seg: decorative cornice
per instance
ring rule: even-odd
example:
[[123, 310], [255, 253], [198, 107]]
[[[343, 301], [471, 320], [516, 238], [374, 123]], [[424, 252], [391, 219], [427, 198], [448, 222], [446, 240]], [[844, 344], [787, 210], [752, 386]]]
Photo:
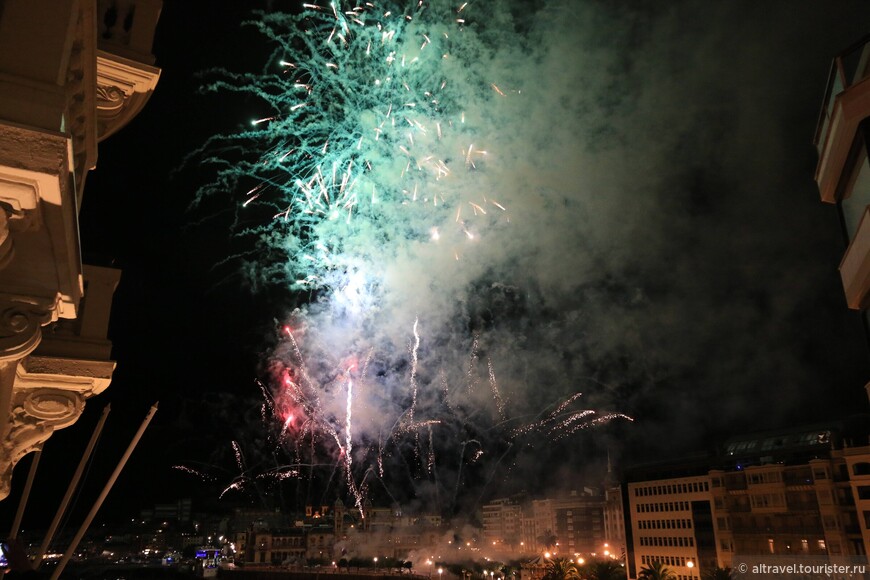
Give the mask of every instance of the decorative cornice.
[[123, 127], [141, 111], [155, 88], [161, 72], [159, 68], [121, 57], [105, 51], [97, 50], [97, 97], [98, 139], [103, 140]]
[[115, 365], [109, 361], [94, 361], [51, 357], [31, 356], [24, 359], [16, 367], [11, 402], [11, 410], [5, 438], [0, 444], [0, 500], [9, 494], [12, 471], [17, 462], [27, 454], [42, 446], [55, 430], [67, 427], [76, 422], [83, 412], [85, 400], [103, 391], [109, 385]]
[[49, 386], [55, 389], [78, 392], [86, 399], [101, 393], [109, 386], [116, 364], [112, 361], [101, 361], [33, 355], [23, 360], [18, 368], [15, 385], [16, 389], [31, 389]]

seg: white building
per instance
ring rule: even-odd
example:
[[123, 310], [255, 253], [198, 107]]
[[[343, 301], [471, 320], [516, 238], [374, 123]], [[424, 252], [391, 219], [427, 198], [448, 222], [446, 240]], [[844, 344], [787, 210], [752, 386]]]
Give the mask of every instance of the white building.
[[54, 431], [76, 422], [88, 398], [103, 391], [110, 383], [115, 364], [110, 359], [111, 344], [106, 340], [109, 311], [119, 272], [105, 268], [89, 268], [81, 263], [78, 219], [87, 173], [96, 167], [99, 142], [124, 126], [141, 110], [157, 83], [160, 71], [152, 65], [151, 45], [161, 6], [161, 0], [5, 0], [0, 6], [0, 500], [8, 495], [13, 465], [27, 453], [39, 449]]

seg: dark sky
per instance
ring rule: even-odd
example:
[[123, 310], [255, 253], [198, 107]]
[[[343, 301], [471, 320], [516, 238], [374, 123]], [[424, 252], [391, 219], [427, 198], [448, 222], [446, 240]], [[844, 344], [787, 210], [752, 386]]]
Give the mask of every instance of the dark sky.
[[[504, 332], [563, 345], [536, 357], [560, 365], [559, 387], [528, 385], [516, 398], [590, 390], [590, 404], [634, 416], [636, 422], [588, 432], [556, 470], [575, 473], [585, 454], [600, 460], [605, 447], [627, 462], [694, 448], [740, 432], [830, 419], [868, 410], [862, 386], [870, 373], [859, 317], [846, 309], [836, 268], [843, 251], [835, 208], [820, 203], [813, 179], [816, 158], [811, 139], [832, 56], [865, 34], [870, 10], [865, 3], [777, 2], [679, 2], [664, 8], [642, 3], [577, 2], [568, 23], [548, 37], [536, 95], [560, 100], [564, 122], [559, 130], [550, 126], [553, 113], [529, 114], [520, 132], [557, 152], [549, 169], [531, 160], [527, 172], [548, 172], [545, 186], [557, 190], [569, 181], [582, 181], [560, 207], [535, 208], [512, 239], [539, 239], [535, 245], [504, 244], [512, 259], [491, 268], [478, 284], [504, 283], [546, 296], [526, 307], [535, 317], [512, 316]], [[228, 482], [234, 474], [230, 443], [255, 416], [259, 365], [287, 311], [289, 293], [278, 287], [253, 295], [238, 272], [240, 262], [224, 259], [246, 247], [233, 237], [234, 205], [220, 201], [189, 211], [196, 190], [207, 178], [197, 159], [182, 168], [182, 159], [211, 135], [236, 131], [264, 111], [255, 98], [198, 94], [199, 72], [213, 67], [257, 71], [270, 53], [253, 30], [238, 28], [255, 2], [166, 1], [153, 48], [163, 75], [146, 109], [124, 130], [101, 144], [97, 169], [89, 174], [80, 223], [85, 261], [123, 270], [114, 305], [110, 333], [118, 366], [110, 390], [89, 402], [81, 421], [49, 439], [25, 527], [43, 522], [61, 496], [54, 484], [70, 472], [104, 404], [114, 407], [79, 507], [88, 507], [152, 402], [160, 400], [160, 410], [109, 499], [103, 515], [117, 515], [185, 495], [214, 498], [216, 490], [170, 469], [174, 463], [218, 465]], [[15, 488], [1, 509], [11, 513], [29, 461], [16, 471]], [[508, 178], [537, 185], [516, 162]], [[519, 263], [534, 284], [514, 275]], [[520, 456], [516, 473], [529, 474]]]

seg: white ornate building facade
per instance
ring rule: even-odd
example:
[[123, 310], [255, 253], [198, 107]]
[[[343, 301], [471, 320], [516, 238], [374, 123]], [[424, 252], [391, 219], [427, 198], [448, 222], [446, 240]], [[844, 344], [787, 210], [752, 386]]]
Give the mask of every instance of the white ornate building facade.
[[39, 448], [55, 430], [72, 425], [80, 416], [86, 400], [108, 388], [115, 365], [110, 359], [111, 343], [106, 339], [112, 297], [121, 275], [118, 270], [82, 265], [78, 219], [87, 172], [96, 167], [98, 143], [127, 124], [145, 105], [159, 78], [160, 70], [153, 66], [152, 43], [162, 0], [5, 0], [0, 3], [0, 500], [9, 494], [13, 466], [25, 455]]

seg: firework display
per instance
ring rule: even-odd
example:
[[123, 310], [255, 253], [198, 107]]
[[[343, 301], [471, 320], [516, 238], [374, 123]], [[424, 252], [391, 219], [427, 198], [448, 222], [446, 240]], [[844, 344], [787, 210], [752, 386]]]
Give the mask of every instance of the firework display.
[[[445, 510], [457, 510], [457, 497], [466, 484], [482, 487], [509, 473], [517, 457], [536, 441], [557, 441], [585, 428], [629, 416], [583, 408], [570, 370], [551, 364], [552, 376], [527, 376], [538, 355], [521, 342], [546, 337], [545, 349], [574, 332], [569, 322], [538, 314], [540, 287], [505, 273], [518, 267], [517, 223], [556, 210], [552, 201], [565, 194], [547, 179], [537, 182], [534, 174], [555, 161], [547, 151], [554, 146], [517, 131], [542, 89], [539, 78], [525, 74], [536, 69], [536, 29], [521, 27], [508, 4], [420, 1], [415, 4], [373, 2], [304, 4], [297, 14], [260, 13], [252, 23], [277, 47], [263, 74], [222, 74], [209, 91], [236, 91], [253, 96], [266, 112], [237, 134], [214, 136], [201, 150], [216, 178], [199, 191], [199, 200], [228, 192], [242, 217], [247, 211], [266, 219], [246, 220], [240, 233], [256, 246], [242, 259], [256, 284], [278, 284], [302, 299], [287, 317], [268, 359], [260, 417], [270, 430], [268, 445], [275, 464], [253, 473], [237, 443], [232, 443], [239, 472], [222, 493], [240, 490], [259, 481], [317, 480], [319, 494], [343, 494], [361, 512], [369, 494], [419, 498]], [[565, 14], [556, 6], [538, 17], [557, 20]], [[536, 318], [546, 330], [529, 328]]]

